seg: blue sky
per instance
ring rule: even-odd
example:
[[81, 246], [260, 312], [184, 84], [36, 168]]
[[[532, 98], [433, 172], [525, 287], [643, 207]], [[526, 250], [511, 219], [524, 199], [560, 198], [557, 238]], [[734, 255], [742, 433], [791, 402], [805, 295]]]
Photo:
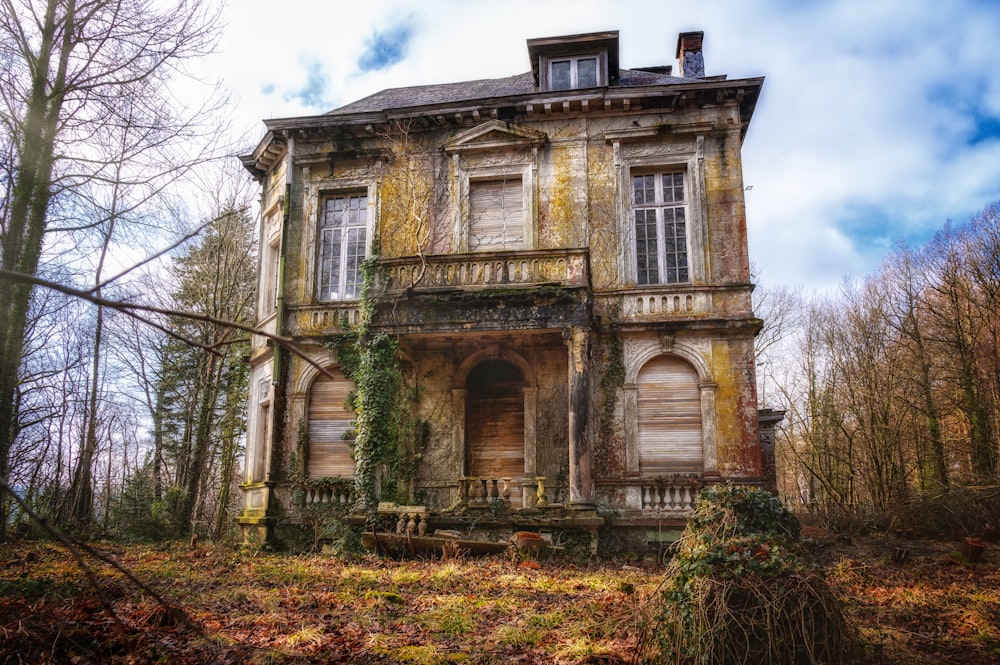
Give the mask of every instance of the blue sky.
[[211, 75], [220, 79], [238, 103], [235, 124], [252, 146], [264, 132], [260, 119], [321, 113], [385, 88], [508, 76], [528, 71], [527, 38], [619, 29], [623, 68], [672, 64], [678, 31], [704, 30], [706, 74], [767, 78], [743, 151], [751, 257], [765, 283], [829, 290], [847, 276], [861, 277], [873, 271], [900, 239], [918, 245], [949, 219], [960, 223], [1000, 195], [1000, 1], [849, 0], [822, 2], [779, 0], [714, 0], [508, 1], [501, 4], [476, 0], [370, 1], [349, 4], [316, 0], [284, 0], [278, 13], [265, 0], [231, 0], [222, 50], [210, 63]]

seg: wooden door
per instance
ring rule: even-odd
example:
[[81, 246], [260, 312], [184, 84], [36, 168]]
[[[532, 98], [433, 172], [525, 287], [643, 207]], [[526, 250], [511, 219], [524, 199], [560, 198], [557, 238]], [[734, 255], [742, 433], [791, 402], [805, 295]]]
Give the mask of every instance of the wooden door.
[[512, 478], [511, 503], [516, 506], [521, 506], [521, 479], [524, 473], [524, 405], [523, 378], [515, 366], [501, 361], [484, 361], [473, 370], [467, 381], [467, 474], [474, 477]]

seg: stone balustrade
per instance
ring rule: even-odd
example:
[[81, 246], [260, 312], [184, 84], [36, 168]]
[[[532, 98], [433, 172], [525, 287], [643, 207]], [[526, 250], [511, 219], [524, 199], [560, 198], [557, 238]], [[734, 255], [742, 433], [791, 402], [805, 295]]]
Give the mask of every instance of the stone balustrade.
[[328, 505], [349, 508], [353, 505], [354, 495], [353, 483], [327, 484], [306, 484], [303, 488], [305, 505]]
[[544, 476], [517, 478], [495, 477], [463, 477], [459, 479], [459, 504], [471, 508], [480, 508], [489, 507], [493, 502], [502, 501], [512, 508], [536, 508], [557, 507], [562, 505], [561, 499], [565, 488], [548, 482]]
[[551, 284], [567, 287], [587, 286], [589, 280], [586, 249], [569, 250], [532, 250], [505, 252], [484, 252], [389, 259], [383, 259], [381, 277], [386, 283], [388, 292], [398, 292], [410, 289], [440, 289], [457, 288], [464, 289], [518, 287]]
[[661, 292], [653, 293], [637, 293], [624, 296], [622, 303], [623, 309], [622, 315], [626, 318], [638, 318], [672, 316], [693, 316], [709, 314], [713, 311], [712, 293], [701, 291], [690, 292], [666, 293]]
[[697, 500], [698, 488], [685, 485], [680, 486], [672, 485], [646, 484], [640, 486], [641, 509], [645, 511], [658, 511], [675, 513], [687, 515], [693, 512]]

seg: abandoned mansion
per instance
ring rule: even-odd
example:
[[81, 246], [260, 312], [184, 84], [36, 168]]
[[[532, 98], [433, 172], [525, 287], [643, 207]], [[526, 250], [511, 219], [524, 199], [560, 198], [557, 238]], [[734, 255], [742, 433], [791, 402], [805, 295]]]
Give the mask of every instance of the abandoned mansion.
[[[266, 120], [266, 135], [242, 163], [262, 185], [257, 329], [252, 342], [244, 505], [238, 520], [247, 540], [279, 540], [311, 510], [324, 507], [357, 522], [362, 468], [373, 478], [379, 513], [392, 525], [400, 515], [424, 528], [508, 536], [515, 531], [585, 534], [593, 545], [644, 547], [676, 535], [703, 485], [724, 482], [766, 484], [756, 397], [753, 340], [762, 323], [752, 312], [741, 150], [764, 79], [706, 76], [700, 31], [678, 35], [675, 65], [625, 69], [619, 64], [619, 33], [610, 31], [527, 40], [529, 72], [505, 78], [388, 89], [321, 115]], [[375, 339], [391, 340], [398, 385], [387, 392], [398, 449], [361, 462], [356, 444], [364, 399], [358, 399], [359, 348]]]

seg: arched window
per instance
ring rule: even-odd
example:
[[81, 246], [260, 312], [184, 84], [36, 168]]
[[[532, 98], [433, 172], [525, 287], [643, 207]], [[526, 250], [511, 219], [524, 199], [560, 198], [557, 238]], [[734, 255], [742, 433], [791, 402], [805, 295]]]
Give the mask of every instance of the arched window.
[[638, 447], [640, 471], [646, 476], [703, 471], [703, 449], [701, 405], [698, 374], [690, 364], [676, 357], [661, 356], [648, 361], [639, 372], [637, 386], [638, 428]]
[[340, 476], [349, 477], [354, 475], [354, 464], [351, 454], [351, 443], [355, 414], [347, 404], [348, 395], [355, 385], [336, 368], [328, 368], [328, 372], [336, 378], [331, 378], [321, 374], [312, 385], [309, 398], [308, 428], [309, 444], [306, 469], [308, 478], [316, 478]]

